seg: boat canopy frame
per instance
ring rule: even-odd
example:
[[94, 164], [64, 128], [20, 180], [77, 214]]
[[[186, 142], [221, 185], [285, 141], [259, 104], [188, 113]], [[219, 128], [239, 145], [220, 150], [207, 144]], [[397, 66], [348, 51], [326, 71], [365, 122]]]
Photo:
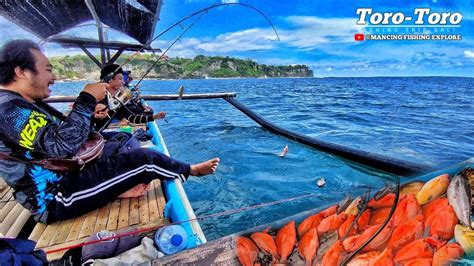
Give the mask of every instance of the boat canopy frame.
[[[51, 0], [25, 1], [11, 0], [0, 1], [0, 15], [13, 22], [44, 41], [57, 43], [66, 48], [75, 47], [82, 49], [100, 68], [107, 64], [113, 63], [125, 51], [137, 51], [146, 50], [154, 52], [161, 52], [161, 50], [151, 48], [151, 43], [161, 10], [162, 0], [138, 0], [134, 1], [122, 0], [112, 0], [105, 2], [98, 0], [65, 1]], [[68, 30], [82, 25], [91, 21], [95, 22], [98, 32], [98, 40], [72, 37], [60, 34]], [[114, 29], [135, 39], [138, 43], [108, 42], [107, 28]], [[100, 59], [95, 58], [89, 50], [93, 48], [100, 49]], [[111, 57], [110, 49], [117, 51]]]

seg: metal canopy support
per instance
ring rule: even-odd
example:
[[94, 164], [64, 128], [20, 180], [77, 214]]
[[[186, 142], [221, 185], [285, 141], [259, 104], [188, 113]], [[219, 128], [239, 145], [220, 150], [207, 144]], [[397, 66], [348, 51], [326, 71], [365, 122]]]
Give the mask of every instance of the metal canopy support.
[[85, 0], [85, 2], [92, 16], [96, 22], [96, 24], [98, 31], [98, 35], [100, 46], [101, 61], [101, 65], [98, 67], [102, 68], [106, 63], [106, 60], [105, 49], [103, 45], [104, 41], [104, 37], [103, 26], [97, 14], [94, 6], [92, 2], [92, 0]]
[[104, 67], [106, 63], [106, 61], [105, 49], [103, 45], [104, 40], [103, 33], [103, 29], [102, 27], [98, 27], [98, 32], [100, 47], [101, 62], [102, 64], [101, 69], [103, 65]]
[[102, 66], [101, 62], [98, 61], [95, 57], [95, 56], [90, 53], [84, 46], [80, 45], [78, 46], [83, 50], [86, 55], [88, 55], [91, 60], [100, 68], [102, 68]]
[[124, 48], [120, 48], [108, 61], [107, 64], [113, 64], [123, 52], [125, 50]]
[[[106, 49], [106, 59], [108, 65], [111, 57], [110, 54], [110, 50], [107, 46]], [[108, 40], [108, 30], [106, 27], [104, 30], [104, 38], [107, 42]]]

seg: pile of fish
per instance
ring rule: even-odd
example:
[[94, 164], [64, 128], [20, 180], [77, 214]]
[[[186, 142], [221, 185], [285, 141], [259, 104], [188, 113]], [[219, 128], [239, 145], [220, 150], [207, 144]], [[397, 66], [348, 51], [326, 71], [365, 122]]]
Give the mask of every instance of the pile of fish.
[[[308, 217], [297, 225], [295, 221], [291, 221], [279, 229], [273, 230], [269, 228], [261, 232], [255, 232], [247, 236], [238, 236], [235, 240], [236, 255], [242, 265], [253, 265], [257, 263], [262, 265], [275, 264], [287, 265], [294, 264], [321, 265], [379, 265], [383, 266], [398, 265], [448, 265], [451, 261], [460, 259], [465, 254], [474, 254], [474, 231], [471, 226], [471, 204], [474, 187], [474, 169], [468, 168], [453, 176], [446, 174], [440, 175], [425, 183], [417, 181], [402, 185], [397, 196], [393, 188], [388, 187], [380, 191], [372, 198], [368, 194], [352, 199], [347, 199], [340, 203]], [[394, 200], [398, 197], [397, 205]]]

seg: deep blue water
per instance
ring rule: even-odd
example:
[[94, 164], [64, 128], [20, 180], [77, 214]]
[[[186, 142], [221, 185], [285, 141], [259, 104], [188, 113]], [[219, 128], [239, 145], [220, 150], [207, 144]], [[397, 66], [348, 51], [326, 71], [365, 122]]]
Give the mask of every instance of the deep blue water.
[[[238, 92], [238, 100], [275, 124], [323, 140], [379, 154], [431, 165], [441, 168], [460, 162], [474, 155], [474, 144], [472, 130], [474, 126], [474, 100], [471, 96], [474, 78], [427, 77], [423, 78], [335, 78], [188, 80], [147, 80], [142, 83], [142, 94], [177, 93], [179, 85], [184, 85], [187, 93], [224, 92]], [[279, 205], [203, 221], [202, 226], [208, 239], [213, 239], [335, 201], [350, 193], [355, 194], [361, 193], [367, 186], [374, 187], [382, 186], [390, 177], [351, 166], [337, 158], [269, 133], [222, 99], [215, 100], [150, 102], [153, 109], [167, 111], [167, 122], [161, 120], [159, 124], [171, 155], [183, 161], [196, 162], [216, 156], [221, 157], [221, 165], [215, 175], [199, 178], [191, 177], [184, 186], [197, 216], [205, 215], [231, 209], [312, 193], [317, 196]], [[63, 95], [79, 91], [83, 82], [58, 83], [52, 87], [55, 95]], [[285, 145], [289, 145], [289, 155], [283, 159], [276, 156]], [[322, 188], [317, 188], [314, 180], [323, 176], [328, 183]]]

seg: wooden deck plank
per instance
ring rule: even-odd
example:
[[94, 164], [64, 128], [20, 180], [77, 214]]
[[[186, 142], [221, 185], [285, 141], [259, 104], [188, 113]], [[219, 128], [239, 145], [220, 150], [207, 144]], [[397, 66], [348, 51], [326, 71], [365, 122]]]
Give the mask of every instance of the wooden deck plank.
[[166, 201], [164, 196], [162, 187], [162, 183], [160, 180], [156, 180], [155, 187], [155, 193], [158, 207], [159, 213], [159, 217], [162, 219], [164, 219], [164, 208], [166, 204]]
[[145, 192], [143, 196], [139, 197], [139, 206], [140, 220], [140, 224], [143, 224], [148, 223], [149, 219], [148, 201], [147, 192]]
[[119, 217], [118, 221], [118, 225], [117, 229], [120, 229], [128, 226], [129, 222], [129, 215], [130, 203], [130, 199], [122, 199], [120, 202]]
[[[2, 197], [1, 196], [0, 203], [0, 208], [3, 209], [3, 208], [7, 203], [11, 202], [15, 202], [15, 201], [12, 196], [12, 193], [13, 191], [10, 187], [9, 190], [8, 188]], [[0, 219], [0, 221], [3, 220], [4, 217]]]
[[[41, 248], [42, 250], [46, 252], [50, 250], [53, 250], [70, 246], [84, 242], [87, 239], [85, 238], [81, 239], [78, 239], [71, 241], [59, 244]], [[56, 252], [48, 254], [46, 254], [47, 256], [47, 260], [50, 261], [56, 260], [61, 258], [67, 251], [68, 250], [64, 250], [62, 251]]]
[[72, 224], [71, 230], [68, 235], [66, 241], [70, 241], [75, 240], [77, 239], [79, 234], [82, 227], [82, 225], [86, 217], [86, 214], [84, 214], [74, 219], [73, 226]]
[[12, 210], [7, 214], [5, 218], [0, 225], [0, 233], [4, 235], [8, 232], [9, 229], [14, 223], [24, 208], [19, 204], [14, 204], [14, 206]]
[[156, 221], [160, 219], [160, 217], [157, 203], [156, 199], [155, 188], [154, 190], [155, 185], [155, 181], [154, 179], [151, 183], [150, 188], [147, 193], [149, 209], [149, 217], [150, 221]]
[[7, 201], [5, 205], [1, 207], [0, 212], [0, 221], [2, 224], [4, 220], [7, 216], [12, 210], [17, 205], [21, 207], [22, 206], [15, 201], [9, 201], [8, 203]]
[[2, 198], [3, 200], [3, 198], [7, 193], [7, 192], [11, 190], [11, 186], [10, 188], [2, 179], [0, 187], [0, 198]]
[[43, 232], [37, 243], [36, 248], [41, 248], [49, 246], [49, 244], [51, 241], [51, 240], [56, 233], [57, 231], [57, 227], [59, 226], [60, 222], [56, 222], [52, 224], [49, 224]]
[[52, 245], [63, 243], [66, 241], [68, 235], [72, 228], [72, 226], [74, 223], [74, 219], [71, 219], [63, 221], [58, 225], [57, 232], [53, 238], [52, 239], [50, 243]]
[[79, 238], [87, 237], [91, 235], [92, 234], [96, 224], [97, 218], [99, 211], [99, 209], [97, 209], [93, 211], [88, 213], [85, 219], [79, 234], [78, 237]]
[[[53, 245], [46, 247], [42, 248], [45, 252], [61, 248], [70, 246], [81, 243], [87, 240], [89, 238], [85, 237], [57, 245]], [[131, 230], [138, 230], [144, 228], [157, 226], [162, 224], [162, 222], [153, 222], [145, 225], [140, 225], [132, 226], [128, 229]], [[66, 251], [67, 250], [63, 251], [47, 254], [47, 259], [50, 261], [56, 259], [58, 259], [62, 257]]]
[[97, 221], [95, 225], [94, 232], [98, 232], [106, 229], [107, 223], [109, 216], [111, 205], [111, 203], [108, 203], [108, 204], [100, 209], [99, 212], [97, 219]]
[[130, 199], [130, 205], [129, 216], [129, 220], [128, 224], [130, 225], [134, 225], [139, 224], [140, 220], [139, 219], [139, 207], [138, 198], [136, 197]]
[[116, 201], [112, 202], [108, 220], [107, 223], [106, 230], [113, 230], [117, 229], [119, 213], [120, 205], [120, 200], [114, 200]]
[[17, 218], [15, 218], [14, 224], [10, 227], [5, 235], [7, 237], [17, 237], [23, 227], [26, 223], [30, 217], [31, 215], [29, 211], [23, 208], [20, 214]]
[[33, 230], [28, 238], [29, 239], [34, 241], [37, 242], [48, 225], [41, 223], [37, 223], [34, 228]]

